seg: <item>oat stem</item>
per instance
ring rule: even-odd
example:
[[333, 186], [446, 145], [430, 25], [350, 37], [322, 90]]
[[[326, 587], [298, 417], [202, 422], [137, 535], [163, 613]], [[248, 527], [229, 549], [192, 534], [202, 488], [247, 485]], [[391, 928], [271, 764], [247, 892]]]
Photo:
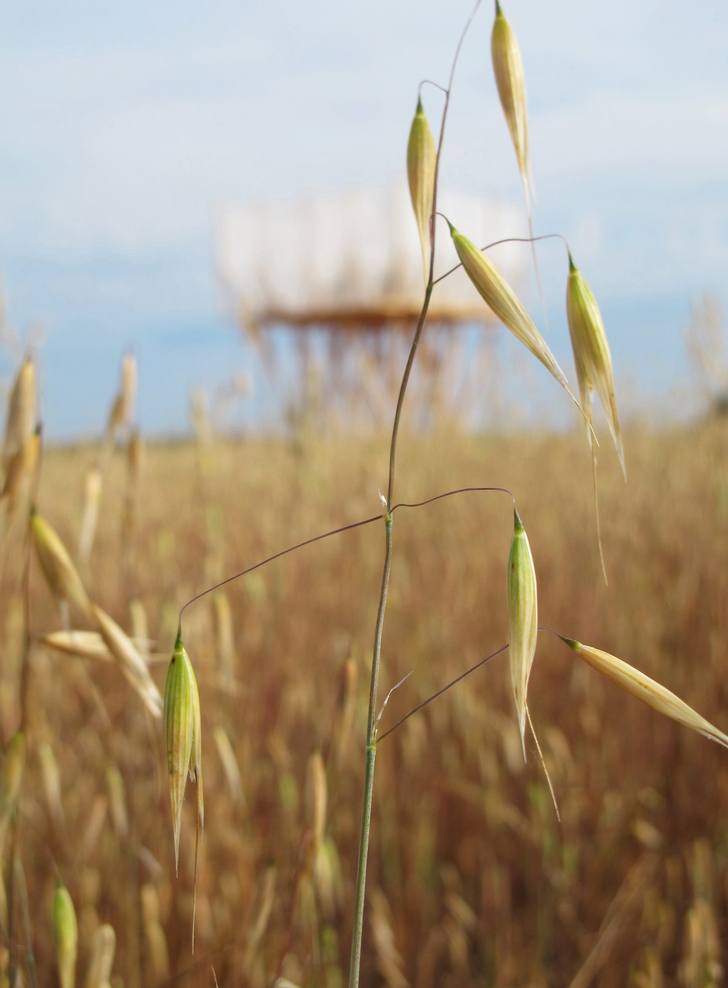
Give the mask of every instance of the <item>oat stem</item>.
[[481, 1], [477, 0], [461, 34], [452, 63], [441, 121], [433, 185], [433, 197], [430, 224], [430, 256], [429, 275], [422, 308], [403, 375], [396, 406], [391, 437], [385, 527], [385, 555], [374, 639], [367, 726], [365, 775], [356, 884], [355, 907], [349, 979], [349, 988], [358, 988], [363, 934], [363, 921], [366, 885], [366, 870], [369, 844], [376, 750], [375, 745], [378, 685], [382, 636], [392, 555], [392, 528], [396, 446], [405, 394], [422, 332], [425, 324], [434, 282], [435, 238], [439, 168], [454, 74], [461, 48], [467, 32]]

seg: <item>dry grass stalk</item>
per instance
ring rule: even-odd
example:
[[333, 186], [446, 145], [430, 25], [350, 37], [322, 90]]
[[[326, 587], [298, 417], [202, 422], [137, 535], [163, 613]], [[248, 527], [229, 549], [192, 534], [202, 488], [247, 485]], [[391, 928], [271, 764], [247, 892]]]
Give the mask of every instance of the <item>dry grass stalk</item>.
[[98, 927], [94, 935], [84, 988], [109, 988], [109, 984], [112, 970], [116, 945], [116, 936], [113, 927], [108, 924], [103, 924]]
[[41, 742], [38, 747], [38, 756], [40, 761], [47, 806], [50, 817], [56, 827], [61, 827], [64, 821], [64, 814], [62, 802], [60, 770], [52, 747], [46, 742]]
[[91, 605], [83, 584], [63, 543], [53, 528], [33, 509], [31, 516], [31, 530], [38, 560], [49, 587], [59, 604], [72, 602], [87, 615], [91, 615]]
[[632, 666], [608, 653], [570, 639], [562, 638], [566, 643], [591, 666], [618, 685], [656, 710], [712, 740], [728, 748], [728, 736], [716, 728], [673, 693]]
[[17, 731], [8, 742], [0, 771], [0, 850], [1, 852], [7, 826], [18, 805], [25, 761], [25, 734], [21, 731]]
[[149, 672], [147, 665], [132, 641], [111, 617], [95, 604], [91, 604], [90, 609], [99, 629], [101, 635], [107, 647], [118, 663], [124, 675], [143, 701], [150, 712], [155, 718], [161, 717], [163, 708], [162, 698]]
[[53, 930], [56, 948], [56, 955], [59, 978], [61, 988], [75, 988], [75, 979], [78, 939], [76, 915], [72, 900], [65, 886], [59, 883], [54, 896], [52, 911]]
[[420, 99], [418, 98], [417, 108], [411, 127], [407, 150], [407, 169], [409, 189], [420, 238], [422, 252], [425, 284], [429, 276], [431, 241], [430, 226], [433, 204], [434, 188], [437, 154], [431, 130]]
[[384, 979], [389, 988], [409, 988], [409, 983], [402, 970], [403, 964], [402, 958], [396, 947], [394, 934], [391, 924], [391, 911], [383, 891], [378, 888], [373, 888], [369, 895], [371, 914], [370, 918], [377, 959], [377, 968]]
[[128, 817], [124, 782], [119, 769], [115, 766], [109, 766], [106, 772], [110, 811], [114, 830], [120, 841], [125, 841], [128, 834]]
[[92, 660], [113, 661], [113, 656], [100, 633], [93, 631], [65, 629], [38, 636], [38, 640], [48, 646], [69, 655]]
[[277, 870], [275, 865], [271, 863], [266, 867], [261, 884], [258, 908], [249, 928], [245, 954], [243, 962], [243, 972], [247, 974], [251, 971], [258, 947], [267, 928], [269, 921], [274, 900], [277, 876]]
[[524, 760], [525, 760], [525, 737], [528, 682], [536, 648], [538, 617], [536, 576], [528, 539], [518, 513], [514, 507], [514, 529], [508, 561], [507, 578], [507, 594], [509, 625], [509, 648], [511, 681], [517, 714]]
[[170, 973], [169, 950], [164, 930], [160, 921], [160, 913], [159, 898], [156, 887], [150, 882], [141, 887], [142, 920], [147, 950], [148, 981], [152, 985], [157, 984], [167, 979]]
[[227, 595], [223, 589], [219, 589], [212, 595], [215, 615], [216, 634], [219, 666], [223, 681], [233, 681], [235, 670], [235, 649], [232, 613]]
[[239, 806], [244, 802], [241, 776], [237, 760], [231, 743], [228, 736], [223, 727], [218, 725], [213, 731], [213, 736], [230, 792], [233, 803]]

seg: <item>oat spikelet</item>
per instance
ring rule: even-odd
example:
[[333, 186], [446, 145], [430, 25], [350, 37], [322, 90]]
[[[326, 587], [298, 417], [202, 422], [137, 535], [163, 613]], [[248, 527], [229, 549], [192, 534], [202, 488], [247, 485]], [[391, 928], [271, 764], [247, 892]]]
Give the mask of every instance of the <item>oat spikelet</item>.
[[58, 969], [61, 988], [75, 988], [75, 978], [78, 936], [75, 910], [68, 890], [59, 882], [54, 897], [52, 911], [52, 917]]
[[321, 752], [314, 752], [309, 759], [308, 767], [307, 790], [308, 813], [311, 838], [308, 851], [309, 867], [313, 870], [319, 855], [320, 849], [323, 843], [327, 808], [327, 787], [326, 772]]
[[38, 559], [49, 587], [59, 603], [72, 601], [86, 614], [90, 614], [90, 603], [82, 582], [63, 543], [53, 528], [33, 509], [31, 515], [31, 530]]
[[92, 660], [112, 661], [113, 657], [99, 632], [82, 630], [61, 630], [38, 636], [38, 640], [48, 646], [66, 654]]
[[425, 284], [428, 280], [431, 248], [430, 225], [432, 211], [437, 154], [431, 130], [419, 97], [410, 132], [407, 151], [407, 167], [409, 190], [417, 224], [421, 243]]
[[533, 195], [533, 185], [529, 149], [525, 80], [521, 55], [515, 33], [502, 11], [500, 3], [496, 0], [496, 14], [491, 39], [491, 50], [494, 74], [501, 104], [511, 136], [527, 201], [529, 203], [529, 189]]
[[659, 712], [694, 730], [708, 738], [728, 748], [728, 736], [716, 728], [673, 693], [632, 666], [608, 653], [603, 651], [560, 636], [588, 664], [621, 687]]
[[[575, 265], [569, 252], [569, 274], [567, 288], [567, 316], [576, 369], [582, 407], [590, 426], [592, 422], [592, 397], [595, 389], [603, 406], [625, 478], [626, 474], [622, 442], [617, 411], [610, 350], [601, 314], [594, 296], [585, 280]], [[590, 444], [593, 439], [589, 431]]]
[[102, 473], [98, 466], [93, 466], [86, 475], [83, 512], [81, 530], [79, 541], [78, 558], [80, 563], [88, 563], [95, 536], [99, 514], [102, 491]]
[[548, 325], [543, 291], [537, 257], [532, 218], [531, 199], [535, 199], [528, 140], [528, 121], [525, 82], [522, 59], [515, 33], [503, 13], [498, 0], [496, 0], [496, 14], [491, 39], [491, 50], [494, 73], [500, 100], [515, 150], [525, 197], [532, 254], [544, 320], [547, 330]]
[[10, 394], [3, 459], [6, 470], [14, 454], [22, 451], [32, 436], [35, 424], [36, 402], [36, 384], [34, 364], [28, 357], [20, 368]]
[[204, 824], [204, 812], [201, 765], [201, 724], [199, 695], [195, 675], [179, 631], [178, 636], [168, 670], [165, 687], [164, 704], [164, 721], [173, 823], [176, 870], [178, 865], [182, 807], [188, 774], [197, 783], [198, 822], [201, 832]]
[[537, 593], [536, 576], [528, 539], [518, 513], [514, 507], [514, 529], [508, 562], [507, 581], [507, 593], [509, 624], [509, 647], [511, 680], [525, 761], [525, 733], [527, 710], [527, 687], [536, 647], [538, 618], [537, 611]]
[[108, 988], [114, 958], [116, 943], [115, 930], [108, 924], [102, 924], [97, 929], [94, 936], [85, 984], [85, 988]]
[[466, 273], [479, 293], [496, 315], [522, 344], [528, 348], [564, 388], [578, 406], [578, 402], [569, 389], [566, 379], [548, 346], [528, 315], [522, 304], [498, 270], [470, 240], [460, 234], [448, 221], [455, 249]]

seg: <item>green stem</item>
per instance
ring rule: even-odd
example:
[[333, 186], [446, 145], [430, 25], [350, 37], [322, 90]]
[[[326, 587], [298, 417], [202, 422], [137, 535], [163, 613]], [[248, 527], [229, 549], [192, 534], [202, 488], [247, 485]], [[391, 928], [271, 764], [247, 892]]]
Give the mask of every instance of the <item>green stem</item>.
[[358, 986], [360, 968], [366, 881], [366, 871], [368, 852], [374, 779], [374, 769], [376, 754], [376, 746], [367, 747], [365, 782], [356, 887], [355, 911], [350, 968], [350, 986]]
[[375, 742], [376, 726], [376, 702], [380, 664], [382, 635], [392, 557], [392, 513], [385, 515], [385, 557], [374, 641], [367, 730], [366, 765], [356, 885], [355, 912], [351, 954], [349, 988], [358, 988], [363, 932], [363, 920], [366, 885], [366, 874], [371, 818], [376, 750]]
[[392, 547], [392, 518], [396, 448], [404, 399], [420, 338], [425, 324], [434, 282], [435, 234], [439, 169], [454, 73], [463, 41], [481, 0], [476, 0], [473, 10], [460, 37], [452, 64], [441, 122], [433, 182], [433, 199], [430, 226], [430, 256], [429, 275], [422, 308], [400, 387], [395, 412], [390, 447], [389, 470], [385, 524], [385, 558], [375, 632], [368, 713], [365, 780], [356, 885], [355, 912], [350, 965], [349, 988], [359, 988], [359, 978], [363, 932], [363, 920], [366, 885], [366, 874], [373, 794], [377, 713], [376, 708], [383, 627], [391, 565]]

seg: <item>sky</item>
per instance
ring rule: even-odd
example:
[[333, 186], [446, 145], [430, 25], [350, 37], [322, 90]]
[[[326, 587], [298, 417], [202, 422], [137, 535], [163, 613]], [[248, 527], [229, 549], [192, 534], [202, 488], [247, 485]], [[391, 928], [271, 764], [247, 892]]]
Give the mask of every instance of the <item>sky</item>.
[[[268, 384], [236, 330], [214, 270], [212, 218], [219, 204], [362, 184], [381, 186], [404, 175], [406, 142], [420, 78], [446, 82], [455, 45], [472, 4], [458, 0], [391, 0], [302, 2], [227, 0], [105, 3], [98, 0], [6, 0], [0, 9], [0, 267], [10, 321], [22, 335], [42, 323], [42, 404], [47, 434], [58, 439], [93, 434], [103, 427], [124, 349], [133, 348], [139, 362], [139, 420], [145, 432], [159, 433], [185, 430], [189, 387], [199, 384], [211, 389], [236, 370], [251, 370], [258, 394], [244, 413], [251, 422], [265, 413]], [[689, 6], [674, 0], [506, 0], [504, 6], [523, 53], [529, 102], [537, 232], [562, 232], [600, 303], [612, 347], [617, 380], [648, 400], [664, 398], [686, 374], [682, 334], [693, 304], [707, 291], [728, 300], [728, 7], [723, 0], [698, 0]], [[463, 47], [452, 95], [442, 166], [443, 183], [520, 204], [520, 181], [490, 68], [491, 3], [483, 0]], [[548, 342], [574, 380], [563, 309], [564, 252], [554, 243], [540, 253], [551, 326]], [[435, 128], [443, 100], [432, 87], [424, 89], [425, 108]]]

